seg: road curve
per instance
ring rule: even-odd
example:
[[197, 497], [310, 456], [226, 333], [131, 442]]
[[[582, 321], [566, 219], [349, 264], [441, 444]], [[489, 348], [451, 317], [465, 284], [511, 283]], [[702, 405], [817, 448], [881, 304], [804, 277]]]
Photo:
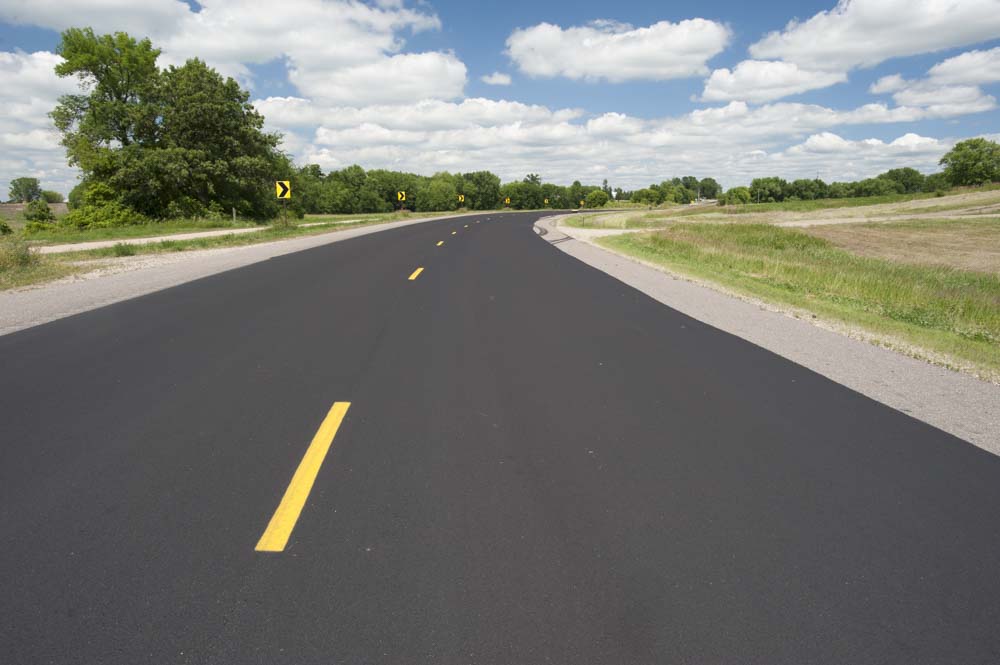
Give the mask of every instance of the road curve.
[[1000, 662], [1000, 459], [755, 346], [682, 315], [560, 252], [532, 234], [536, 213], [477, 216], [431, 222], [294, 253], [0, 337], [0, 533], [0, 661], [7, 663], [735, 663], [741, 664], [990, 663]]

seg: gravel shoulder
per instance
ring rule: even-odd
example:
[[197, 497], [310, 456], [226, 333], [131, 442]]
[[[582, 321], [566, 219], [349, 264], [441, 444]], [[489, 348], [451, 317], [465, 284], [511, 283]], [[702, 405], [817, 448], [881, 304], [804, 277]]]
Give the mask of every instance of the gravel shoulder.
[[360, 236], [426, 222], [443, 220], [450, 217], [430, 217], [366, 226], [285, 240], [242, 246], [164, 254], [150, 254], [93, 262], [96, 269], [32, 287], [0, 291], [0, 335], [5, 334], [149, 293], [274, 257]]
[[545, 232], [542, 238], [564, 252], [614, 277], [666, 305], [795, 362], [860, 393], [970, 442], [1000, 456], [1000, 387], [971, 376], [918, 360], [852, 336], [854, 331], [837, 329], [801, 319], [764, 303], [749, 300], [668, 272], [662, 268], [615, 253], [593, 244], [594, 235], [558, 223], [560, 217], [549, 217], [537, 223]]

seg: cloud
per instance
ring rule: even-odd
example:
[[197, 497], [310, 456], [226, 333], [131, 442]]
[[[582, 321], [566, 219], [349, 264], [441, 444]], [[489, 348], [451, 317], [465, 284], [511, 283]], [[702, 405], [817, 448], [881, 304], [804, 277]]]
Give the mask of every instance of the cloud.
[[751, 55], [758, 59], [781, 59], [809, 69], [837, 71], [846, 71], [855, 67], [871, 67], [890, 58], [937, 51], [995, 39], [1000, 33], [1000, 4], [995, 0], [840, 0], [834, 9], [820, 12], [803, 22], [793, 20], [781, 32], [772, 32], [749, 48]]
[[462, 96], [466, 78], [466, 66], [451, 53], [427, 52], [414, 54], [399, 54], [363, 64], [327, 71], [295, 66], [290, 69], [289, 77], [299, 90], [316, 99], [334, 103], [359, 104], [375, 104], [402, 100], [453, 99]]
[[970, 85], [985, 84], [1000, 81], [1000, 47], [987, 50], [973, 50], [945, 60], [933, 66], [928, 73], [930, 79], [938, 83], [958, 85]]
[[985, 93], [977, 84], [1000, 80], [1000, 48], [989, 51], [972, 51], [948, 59], [931, 67], [926, 78], [918, 80], [908, 80], [897, 74], [882, 77], [870, 86], [869, 91], [874, 94], [892, 94], [893, 100], [900, 106], [921, 107], [933, 116], [956, 115], [981, 112], [994, 109], [996, 105], [995, 98]]
[[512, 83], [510, 75], [499, 72], [495, 72], [491, 74], [482, 76], [481, 79], [484, 83], [491, 85], [504, 86], [508, 86]]
[[629, 25], [610, 21], [596, 21], [584, 26], [565, 28], [548, 23], [514, 31], [506, 41], [508, 55], [522, 72], [534, 77], [552, 77], [561, 76], [573, 79], [600, 80], [619, 82], [630, 80], [665, 80], [707, 74], [706, 62], [724, 49], [730, 38], [729, 28], [717, 22], [697, 18], [674, 23], [662, 21], [646, 27], [635, 28]]
[[5, 197], [9, 180], [22, 176], [39, 177], [47, 189], [56, 189], [65, 193], [75, 184], [76, 172], [66, 165], [63, 149], [59, 144], [60, 136], [48, 116], [61, 95], [75, 92], [77, 88], [76, 80], [57, 78], [52, 68], [62, 59], [49, 52], [26, 53], [22, 52], [0, 52], [0, 156], [0, 197]]
[[705, 101], [719, 101], [742, 100], [753, 102], [769, 101], [815, 89], [823, 88], [848, 80], [845, 72], [836, 72], [810, 71], [800, 68], [793, 63], [778, 61], [745, 60], [741, 62], [732, 70], [725, 68], [714, 70], [707, 81], [701, 99]]

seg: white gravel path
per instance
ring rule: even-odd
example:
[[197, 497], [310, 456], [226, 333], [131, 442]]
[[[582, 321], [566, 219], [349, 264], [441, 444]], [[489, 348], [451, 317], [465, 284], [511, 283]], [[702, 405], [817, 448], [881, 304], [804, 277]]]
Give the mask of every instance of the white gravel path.
[[542, 238], [564, 252], [612, 276], [676, 310], [771, 351], [869, 397], [994, 453], [1000, 455], [1000, 387], [971, 376], [928, 363], [792, 316], [759, 303], [745, 300], [667, 272], [663, 269], [610, 251], [593, 243], [595, 235], [558, 224], [558, 216], [540, 220], [538, 225], [547, 232]]

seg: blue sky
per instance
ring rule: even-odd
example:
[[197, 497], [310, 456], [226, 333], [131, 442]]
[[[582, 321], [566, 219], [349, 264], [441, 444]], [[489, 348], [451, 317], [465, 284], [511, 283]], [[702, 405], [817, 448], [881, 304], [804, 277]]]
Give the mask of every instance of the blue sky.
[[[246, 0], [208, 0], [200, 5], [172, 0], [123, 1], [39, 0], [29, 3], [0, 0], [0, 187], [17, 175], [36, 175], [57, 189], [68, 190], [76, 179], [44, 114], [70, 86], [50, 73], [59, 30], [74, 24], [150, 37], [163, 51], [164, 66], [197, 56], [249, 87], [270, 128], [285, 134], [285, 147], [298, 161], [335, 169], [351, 164], [419, 171], [492, 169], [507, 179], [536, 171], [552, 182], [609, 180], [628, 188], [679, 175], [714, 176], [730, 187], [758, 175], [854, 180], [902, 164], [933, 171], [940, 156], [960, 138], [1000, 135], [1000, 0], [863, 0], [816, 2], [531, 2], [520, 0], [498, 3], [313, 0], [284, 0], [280, 17], [272, 5]], [[494, 72], [510, 76], [510, 85], [489, 85], [480, 79]]]

